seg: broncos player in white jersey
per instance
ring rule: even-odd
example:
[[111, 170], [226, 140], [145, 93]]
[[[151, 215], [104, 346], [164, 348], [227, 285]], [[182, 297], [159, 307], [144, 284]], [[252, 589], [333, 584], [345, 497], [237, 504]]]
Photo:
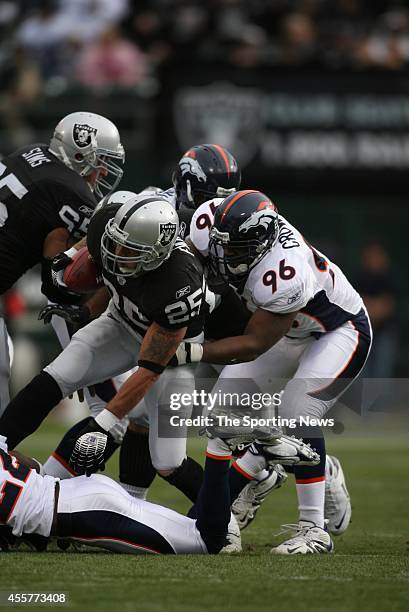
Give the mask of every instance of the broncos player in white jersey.
[[[231, 450], [235, 445], [234, 440], [208, 439], [204, 476], [195, 507], [195, 518], [189, 518], [162, 506], [131, 497], [118, 483], [102, 475], [82, 476], [63, 481], [42, 473], [42, 466], [35, 460], [27, 458], [17, 452], [9, 453], [6, 437], [0, 435], [0, 552], [7, 551], [17, 538], [25, 537], [36, 546], [37, 550], [45, 550], [49, 536], [54, 536], [122, 553], [175, 554], [214, 554], [220, 552], [224, 544], [230, 517], [230, 499], [228, 479]], [[274, 462], [286, 455], [289, 462], [316, 463], [319, 459], [317, 453], [300, 441], [265, 431], [263, 450], [266, 462]], [[82, 446], [99, 446], [105, 436], [100, 433], [87, 433], [79, 439], [78, 452]]]
[[[190, 239], [196, 250], [209, 259], [211, 267], [224, 277], [242, 298], [253, 314], [243, 335], [203, 344], [181, 345], [177, 354], [179, 363], [198, 361], [225, 365], [217, 385], [218, 390], [238, 389], [241, 381], [245, 391], [249, 379], [254, 380], [262, 391], [280, 391], [286, 378], [279, 415], [285, 418], [313, 417], [320, 418], [325, 414], [362, 370], [370, 349], [372, 334], [369, 320], [361, 298], [338, 267], [310, 245], [298, 230], [279, 214], [275, 206], [267, 196], [256, 190], [240, 191], [225, 199], [206, 203], [197, 210], [192, 220]], [[299, 506], [299, 523], [290, 527], [295, 535], [271, 551], [277, 554], [298, 554], [332, 552], [333, 543], [325, 528], [325, 519], [329, 518], [329, 528], [334, 534], [344, 532], [350, 520], [351, 508], [339, 460], [332, 458], [326, 459], [324, 438], [319, 428], [310, 428], [307, 434], [321, 457], [319, 466], [294, 468]], [[247, 470], [231, 471], [232, 500], [253, 475], [258, 456], [255, 452]], [[326, 474], [328, 479], [327, 491], [325, 487]]]

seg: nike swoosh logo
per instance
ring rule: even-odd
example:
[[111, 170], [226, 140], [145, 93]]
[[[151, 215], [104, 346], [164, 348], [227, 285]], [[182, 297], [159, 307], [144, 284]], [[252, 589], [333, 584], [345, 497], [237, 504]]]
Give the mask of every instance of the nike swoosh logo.
[[298, 547], [292, 548], [293, 549], [288, 548], [288, 553], [290, 554], [295, 552], [301, 548], [301, 546], [296, 546]]
[[335, 524], [335, 529], [339, 529], [342, 524], [346, 514], [347, 510], [346, 509], [340, 521], [336, 526]]

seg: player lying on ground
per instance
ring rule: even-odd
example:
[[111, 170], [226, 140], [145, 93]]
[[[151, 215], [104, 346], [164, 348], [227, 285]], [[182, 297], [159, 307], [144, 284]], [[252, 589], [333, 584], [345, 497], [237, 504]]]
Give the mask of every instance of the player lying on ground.
[[[246, 303], [252, 314], [243, 336], [222, 339], [212, 343], [182, 345], [178, 350], [179, 364], [199, 361], [226, 365], [215, 388], [218, 392], [247, 391], [249, 379], [255, 381], [259, 390], [272, 394], [285, 388], [278, 414], [284, 418], [322, 418], [362, 370], [371, 346], [371, 326], [362, 300], [339, 268], [305, 241], [301, 233], [277, 212], [276, 207], [265, 194], [252, 190], [238, 192], [228, 198], [203, 204], [193, 216], [190, 237], [194, 247], [205, 257], [210, 256], [211, 268], [224, 277]], [[330, 528], [333, 533], [342, 533], [350, 522], [351, 508], [340, 464], [330, 459], [327, 469], [334, 487], [324, 512], [326, 462], [325, 441], [320, 427], [312, 427], [305, 433], [298, 431], [296, 435], [306, 437], [321, 455], [320, 465], [294, 468], [300, 516], [295, 535], [272, 552], [283, 554], [293, 554], [305, 552], [329, 552], [334, 548], [331, 538], [324, 528], [326, 518], [330, 518]], [[238, 472], [231, 479], [232, 497], [246, 485], [246, 475]]]
[[[60, 481], [50, 476], [42, 476], [39, 472], [39, 464], [17, 453], [13, 456], [9, 454], [6, 439], [0, 435], [0, 522], [6, 526], [0, 529], [0, 545], [7, 550], [7, 542], [26, 534], [35, 534], [46, 539], [53, 536], [104, 548], [111, 551], [129, 553], [178, 554], [216, 554], [223, 548], [230, 519], [230, 495], [228, 477], [232, 446], [236, 443], [234, 439], [224, 440], [213, 438], [208, 440], [203, 482], [195, 506], [195, 519], [187, 517], [164, 507], [131, 497], [118, 483], [102, 475], [82, 476], [69, 480]], [[264, 443], [255, 441], [253, 446], [260, 455], [264, 463], [281, 461], [287, 454], [289, 462], [317, 463], [320, 457], [303, 443], [293, 438], [273, 436], [266, 431]], [[79, 439], [78, 446], [87, 445], [97, 453], [100, 439], [105, 434], [89, 433]], [[247, 441], [255, 440], [258, 434], [254, 433]]]

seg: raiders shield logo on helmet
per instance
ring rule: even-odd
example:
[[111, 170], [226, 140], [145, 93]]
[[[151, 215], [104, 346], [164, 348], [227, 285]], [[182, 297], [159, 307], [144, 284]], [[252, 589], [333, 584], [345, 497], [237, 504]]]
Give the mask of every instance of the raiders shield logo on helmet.
[[92, 135], [96, 135], [97, 129], [90, 126], [86, 124], [74, 124], [73, 131], [73, 139], [75, 143], [78, 147], [83, 148], [91, 144]]
[[162, 246], [166, 246], [170, 244], [173, 240], [176, 234], [176, 230], [177, 226], [173, 223], [160, 223], [159, 228], [160, 234], [159, 241]]

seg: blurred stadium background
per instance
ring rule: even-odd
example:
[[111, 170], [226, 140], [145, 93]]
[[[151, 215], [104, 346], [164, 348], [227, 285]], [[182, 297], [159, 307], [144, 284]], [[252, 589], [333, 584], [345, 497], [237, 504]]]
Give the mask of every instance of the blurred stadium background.
[[[119, 125], [127, 157], [122, 188], [137, 190], [147, 185], [170, 186], [172, 168], [185, 149], [198, 142], [217, 142], [231, 150], [243, 167], [243, 186], [264, 190], [278, 203], [280, 211], [299, 227], [314, 244], [336, 260], [361, 290], [370, 312], [375, 332], [375, 344], [365, 375], [376, 377], [407, 376], [409, 355], [408, 258], [406, 242], [409, 151], [409, 10], [406, 2], [379, 0], [114, 0], [0, 0], [0, 151], [3, 156], [28, 142], [47, 142], [59, 118], [75, 110], [89, 110], [106, 115]], [[27, 274], [6, 298], [5, 307], [16, 350], [13, 386], [19, 389], [58, 349], [51, 331], [35, 320], [43, 299], [39, 292], [38, 271]]]
[[[0, 156], [30, 142], [48, 142], [58, 119], [75, 110], [88, 110], [108, 116], [120, 129], [127, 156], [122, 188], [136, 191], [148, 185], [170, 187], [172, 168], [188, 146], [215, 141], [231, 150], [243, 167], [243, 187], [265, 190], [282, 212], [319, 248], [339, 264], [362, 293], [371, 316], [375, 333], [374, 348], [364, 374], [374, 378], [408, 377], [409, 349], [408, 219], [409, 151], [409, 10], [407, 1], [377, 0], [0, 0]], [[149, 610], [163, 610], [164, 592], [167, 610], [254, 610], [274, 606], [278, 610], [388, 610], [407, 610], [407, 499], [403, 489], [407, 480], [408, 437], [403, 412], [394, 424], [385, 415], [375, 414], [368, 423], [349, 410], [344, 437], [330, 433], [327, 446], [343, 460], [354, 504], [354, 521], [346, 536], [336, 539], [337, 554], [331, 559], [276, 559], [267, 554], [279, 523], [297, 519], [293, 483], [271, 497], [244, 536], [246, 563], [240, 558], [139, 560], [77, 554], [59, 560], [59, 573], [52, 555], [36, 560], [35, 571], [29, 554], [3, 568], [2, 577], [8, 588], [28, 587], [49, 590], [52, 575], [54, 589], [69, 590], [74, 603], [86, 608], [112, 609], [112, 605], [134, 610], [136, 600]], [[13, 386], [16, 391], [57, 354], [58, 346], [52, 331], [36, 319], [44, 300], [39, 291], [39, 274], [34, 269], [6, 297], [4, 305], [15, 346]], [[22, 449], [44, 461], [67, 426], [58, 420], [76, 420], [84, 409], [71, 403], [23, 444]], [[149, 497], [186, 512], [187, 500], [157, 477]], [[390, 382], [391, 403], [407, 407], [406, 380]], [[203, 441], [190, 440], [191, 451], [200, 460]], [[117, 478], [116, 456], [106, 470]]]

